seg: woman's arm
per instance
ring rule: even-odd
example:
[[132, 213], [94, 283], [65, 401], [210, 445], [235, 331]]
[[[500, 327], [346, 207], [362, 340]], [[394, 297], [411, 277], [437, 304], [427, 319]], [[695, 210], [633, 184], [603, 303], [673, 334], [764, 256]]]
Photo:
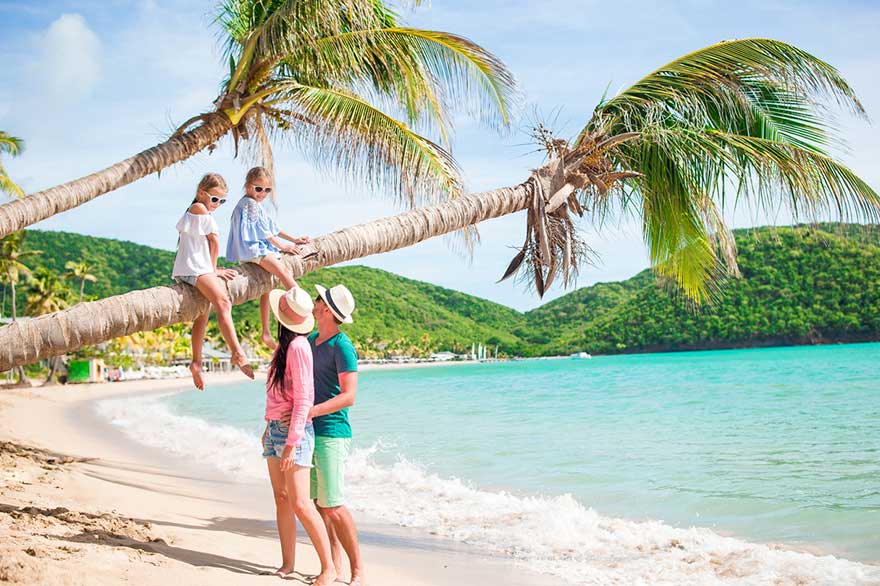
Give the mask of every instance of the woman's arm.
[[282, 231], [279, 231], [278, 236], [291, 242], [295, 244], [305, 244], [311, 242], [311, 240], [308, 236], [296, 237], [292, 236]]
[[292, 392], [292, 409], [290, 426], [286, 445], [297, 447], [301, 441], [309, 414], [314, 402], [314, 386], [311, 348], [291, 345], [288, 351], [287, 371], [290, 388]]

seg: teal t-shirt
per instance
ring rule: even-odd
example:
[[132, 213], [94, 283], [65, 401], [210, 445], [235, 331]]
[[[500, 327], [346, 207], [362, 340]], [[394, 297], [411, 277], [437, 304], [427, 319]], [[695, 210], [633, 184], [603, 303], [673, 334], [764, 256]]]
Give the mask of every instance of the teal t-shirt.
[[[357, 353], [351, 339], [342, 331], [319, 345], [315, 343], [319, 333], [314, 331], [308, 338], [313, 354], [315, 405], [319, 404], [339, 395], [340, 391], [339, 378], [340, 373], [357, 371]], [[313, 423], [316, 436], [342, 438], [352, 437], [348, 416], [348, 407], [337, 412], [314, 418]]]

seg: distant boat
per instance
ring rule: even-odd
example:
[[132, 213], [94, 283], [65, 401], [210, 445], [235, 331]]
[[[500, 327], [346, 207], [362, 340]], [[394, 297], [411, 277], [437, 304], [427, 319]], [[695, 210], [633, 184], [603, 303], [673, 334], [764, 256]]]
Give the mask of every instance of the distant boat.
[[573, 359], [589, 359], [592, 357], [589, 353], [581, 351], [581, 352], [572, 353], [570, 356]]

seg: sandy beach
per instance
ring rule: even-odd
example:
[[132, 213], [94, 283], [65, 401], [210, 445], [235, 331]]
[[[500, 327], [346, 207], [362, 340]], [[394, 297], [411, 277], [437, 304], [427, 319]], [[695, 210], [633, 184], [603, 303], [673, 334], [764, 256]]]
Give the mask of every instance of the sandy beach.
[[[106, 398], [170, 390], [189, 386], [189, 380], [174, 380], [0, 390], [0, 582], [27, 584], [229, 584], [272, 583], [279, 556], [269, 482], [248, 484], [226, 478], [214, 469], [136, 444], [93, 414], [93, 402]], [[382, 527], [358, 518], [369, 584], [384, 586], [434, 584], [556, 584], [560, 583], [522, 570], [509, 561], [477, 555], [463, 547], [388, 527]], [[295, 583], [307, 583], [318, 571], [317, 557], [300, 528]], [[240, 378], [240, 374], [212, 376], [209, 386]]]

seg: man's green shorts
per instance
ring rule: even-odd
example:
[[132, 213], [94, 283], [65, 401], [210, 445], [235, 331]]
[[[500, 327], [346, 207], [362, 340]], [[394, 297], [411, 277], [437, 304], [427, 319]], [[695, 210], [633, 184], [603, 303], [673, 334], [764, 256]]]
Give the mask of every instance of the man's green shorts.
[[316, 436], [311, 475], [311, 499], [317, 499], [318, 506], [325, 508], [336, 507], [345, 504], [344, 489], [344, 472], [345, 464], [351, 448], [351, 438], [343, 438]]

